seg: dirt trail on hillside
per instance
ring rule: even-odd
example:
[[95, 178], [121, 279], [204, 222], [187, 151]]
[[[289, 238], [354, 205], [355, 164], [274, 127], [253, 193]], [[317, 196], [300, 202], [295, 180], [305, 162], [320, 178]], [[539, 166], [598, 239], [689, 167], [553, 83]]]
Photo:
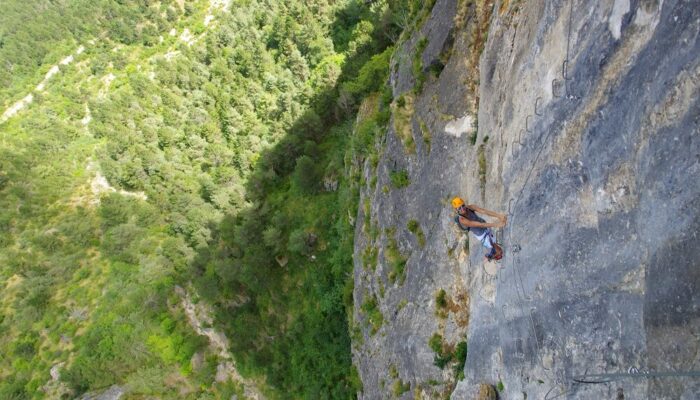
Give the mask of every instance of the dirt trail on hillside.
[[[60, 65], [66, 66], [73, 62], [75, 57], [80, 54], [85, 50], [85, 47], [81, 45], [74, 54], [72, 54], [62, 59], [58, 64], [51, 67], [45, 75], [43, 80], [37, 85], [33, 91], [42, 91], [45, 89], [46, 85], [51, 78], [60, 71]], [[34, 98], [33, 93], [29, 93], [24, 97], [5, 110], [0, 118], [0, 123], [3, 123], [18, 113], [32, 103]]]

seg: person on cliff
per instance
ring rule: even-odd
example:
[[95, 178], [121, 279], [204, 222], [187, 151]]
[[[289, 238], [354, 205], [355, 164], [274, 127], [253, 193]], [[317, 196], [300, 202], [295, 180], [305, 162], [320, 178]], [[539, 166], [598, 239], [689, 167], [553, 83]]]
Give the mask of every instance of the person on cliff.
[[[458, 227], [464, 232], [471, 232], [482, 244], [486, 248], [488, 252], [486, 256], [486, 260], [500, 260], [503, 256], [503, 249], [495, 242], [491, 228], [493, 227], [500, 228], [505, 226], [507, 221], [507, 215], [501, 214], [480, 207], [472, 204], [468, 205], [459, 197], [452, 198], [452, 205], [456, 213], [454, 220]], [[487, 223], [484, 219], [478, 216], [477, 212], [491, 217], [498, 218], [498, 222]]]

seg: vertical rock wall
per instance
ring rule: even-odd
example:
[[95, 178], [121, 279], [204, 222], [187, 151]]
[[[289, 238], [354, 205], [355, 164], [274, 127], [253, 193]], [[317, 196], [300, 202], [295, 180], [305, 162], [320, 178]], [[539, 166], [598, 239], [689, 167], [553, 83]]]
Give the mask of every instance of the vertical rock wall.
[[[355, 330], [352, 353], [365, 387], [360, 398], [473, 398], [480, 382], [501, 386], [501, 398], [699, 398], [700, 377], [653, 377], [658, 374], [700, 371], [700, 246], [696, 245], [700, 227], [700, 151], [698, 123], [700, 119], [700, 6], [697, 1], [569, 1], [495, 2], [492, 14], [484, 14], [476, 1], [464, 15], [465, 2], [437, 0], [430, 18], [397, 51], [392, 82], [395, 98], [414, 89], [414, 54], [422, 37], [428, 40], [420, 56], [425, 67], [452, 51], [440, 77], [428, 77], [422, 91], [414, 97], [410, 122], [416, 152], [408, 151], [395, 122], [389, 129], [376, 170], [376, 187], [368, 184], [363, 191], [355, 241]], [[510, 215], [508, 226], [497, 233], [505, 245], [507, 256], [499, 265], [484, 263], [480, 244], [454, 231], [448, 199], [454, 195]], [[464, 380], [457, 381], [451, 363], [442, 370], [434, 365], [435, 352], [427, 344], [437, 332], [448, 351], [464, 339], [469, 343]], [[490, 24], [476, 79], [472, 61], [479, 39], [480, 15], [490, 15]], [[391, 279], [396, 252], [406, 258], [405, 280]], [[411, 184], [404, 188], [392, 188], [390, 176], [406, 170]], [[374, 334], [368, 311], [373, 298], [383, 320]], [[415, 219], [425, 236], [424, 246], [407, 225]], [[377, 251], [376, 263], [366, 262], [368, 249]], [[446, 291], [444, 306], [436, 305], [440, 288]], [[375, 173], [368, 161], [365, 171], [369, 183]], [[581, 375], [613, 373], [629, 374], [588, 378]], [[636, 371], [650, 372], [643, 378]]]

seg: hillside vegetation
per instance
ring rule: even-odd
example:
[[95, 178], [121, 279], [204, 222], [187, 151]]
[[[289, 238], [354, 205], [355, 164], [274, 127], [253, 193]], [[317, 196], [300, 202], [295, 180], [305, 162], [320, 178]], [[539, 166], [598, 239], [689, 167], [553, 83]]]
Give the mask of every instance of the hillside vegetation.
[[[187, 322], [177, 286], [215, 308], [214, 327], [225, 331], [239, 370], [271, 398], [353, 398], [362, 385], [351, 365], [347, 307], [352, 306], [352, 219], [356, 216], [360, 163], [377, 148], [375, 139], [388, 122], [391, 93], [385, 88], [393, 46], [407, 22], [418, 17], [423, 5], [416, 1], [250, 1], [181, 3], [174, 1], [148, 2], [130, 1], [10, 2], [0, 19], [0, 103], [4, 110], [30, 92], [34, 100], [0, 125], [0, 355], [0, 399], [72, 397], [118, 384], [130, 399], [150, 395], [168, 398], [226, 398], [244, 392], [241, 382], [216, 378], [219, 357]], [[48, 70], [70, 54], [75, 57], [36, 89]], [[372, 111], [358, 120], [355, 112], [369, 94]]]

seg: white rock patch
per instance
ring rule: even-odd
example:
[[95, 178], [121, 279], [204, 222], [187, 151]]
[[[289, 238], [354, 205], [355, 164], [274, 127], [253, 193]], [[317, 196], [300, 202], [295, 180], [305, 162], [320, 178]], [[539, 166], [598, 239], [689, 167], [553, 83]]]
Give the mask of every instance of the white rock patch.
[[620, 39], [621, 33], [621, 29], [622, 19], [624, 15], [628, 12], [630, 8], [630, 4], [629, 0], [615, 0], [611, 14], [608, 20], [608, 27], [611, 33], [616, 40]]
[[193, 36], [188, 28], [185, 28], [181, 35], [180, 35], [179, 39], [184, 42], [188, 45], [192, 45], [194, 41], [194, 37]]
[[87, 104], [85, 104], [85, 116], [81, 119], [81, 123], [82, 125], [87, 127], [92, 118], [91, 116], [91, 112]]
[[134, 197], [145, 201], [148, 198], [144, 192], [130, 192], [123, 190], [118, 190], [111, 186], [105, 177], [101, 173], [93, 161], [88, 161], [87, 171], [95, 171], [95, 176], [90, 183], [90, 187], [94, 198], [89, 202], [92, 204], [99, 204], [101, 194], [108, 192], [118, 193], [125, 196]]
[[0, 119], [0, 123], [5, 121], [15, 115], [33, 101], [33, 95], [30, 93], [22, 99], [17, 102], [11, 106], [5, 111]]
[[[55, 65], [53, 65], [46, 74], [43, 80], [36, 86], [35, 90], [39, 91], [43, 91], [48, 80], [54, 75], [59, 72], [59, 67]], [[63, 64], [64, 59], [61, 63], [61, 64], [65, 65], [67, 64]]]
[[211, 0], [210, 3], [210, 7], [213, 8], [219, 8], [227, 12], [229, 8], [231, 3], [231, 0]]
[[105, 97], [107, 93], [112, 82], [116, 77], [113, 73], [110, 72], [110, 73], [106, 75], [100, 80], [102, 80], [104, 87], [99, 90], [98, 95], [100, 97]]
[[471, 132], [474, 130], [473, 123], [473, 117], [470, 115], [465, 115], [465, 116], [456, 120], [449, 122], [445, 127], [445, 133], [452, 136], [459, 138], [465, 133]]

